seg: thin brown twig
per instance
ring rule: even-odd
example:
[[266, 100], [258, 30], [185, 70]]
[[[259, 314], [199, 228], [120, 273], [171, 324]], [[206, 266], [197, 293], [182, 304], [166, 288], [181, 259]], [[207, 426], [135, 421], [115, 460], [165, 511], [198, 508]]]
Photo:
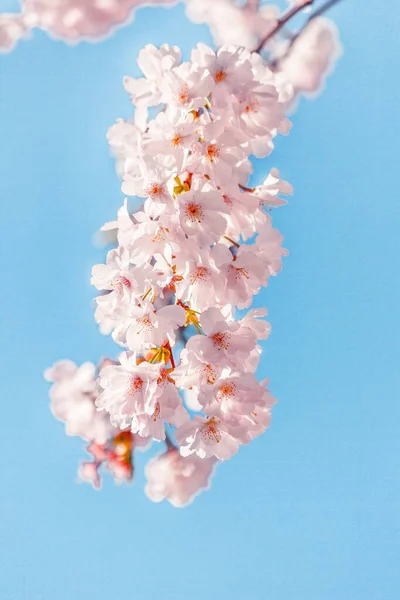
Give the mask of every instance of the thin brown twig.
[[328, 1], [312, 13], [308, 18], [301, 29], [293, 36], [284, 54], [274, 61], [273, 60], [272, 66], [275, 67], [284, 59], [289, 55], [296, 41], [304, 32], [310, 24], [314, 19], [321, 16], [331, 8], [343, 0], [328, 0]]
[[309, 17], [307, 21], [308, 24], [311, 21], [315, 18], [321, 16], [331, 8], [338, 3], [342, 1], [343, 0], [329, 0], [319, 8], [314, 11]]
[[172, 440], [167, 431], [165, 431], [165, 443], [167, 447], [168, 450], [172, 450], [177, 448], [176, 447]]
[[295, 6], [287, 11], [277, 22], [273, 29], [260, 41], [258, 45], [254, 50], [254, 52], [260, 52], [266, 43], [272, 38], [293, 18], [300, 12], [307, 7], [312, 5], [314, 2], [314, 0], [305, 0], [305, 2], [299, 6]]

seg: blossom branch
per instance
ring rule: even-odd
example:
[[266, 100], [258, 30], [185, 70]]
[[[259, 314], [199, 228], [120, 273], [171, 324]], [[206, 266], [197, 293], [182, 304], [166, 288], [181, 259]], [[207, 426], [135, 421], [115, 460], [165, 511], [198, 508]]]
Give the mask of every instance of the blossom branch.
[[289, 10], [287, 12], [282, 18], [277, 21], [275, 27], [260, 41], [258, 45], [254, 50], [254, 52], [258, 53], [262, 50], [266, 43], [276, 35], [286, 24], [300, 12], [307, 7], [313, 4], [314, 0], [305, 0], [301, 5], [295, 6]]
[[309, 17], [307, 21], [306, 25], [311, 21], [316, 18], [323, 15], [324, 14], [334, 6], [343, 0], [328, 0], [327, 2], [313, 12]]
[[312, 13], [308, 18], [301, 29], [295, 34], [291, 38], [287, 48], [283, 55], [278, 58], [271, 63], [271, 68], [276, 68], [282, 60], [288, 57], [292, 50], [295, 43], [302, 35], [313, 21], [324, 14], [330, 9], [337, 4], [343, 0], [329, 0], [324, 4]]

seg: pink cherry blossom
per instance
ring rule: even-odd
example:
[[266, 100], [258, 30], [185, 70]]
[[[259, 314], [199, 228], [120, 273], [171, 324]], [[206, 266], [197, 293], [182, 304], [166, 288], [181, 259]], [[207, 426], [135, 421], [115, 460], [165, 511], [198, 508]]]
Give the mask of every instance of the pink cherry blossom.
[[235, 428], [231, 432], [229, 426], [216, 416], [204, 418], [196, 415], [193, 420], [186, 423], [176, 430], [175, 434], [177, 441], [180, 445], [180, 451], [183, 457], [186, 457], [196, 453], [199, 458], [206, 459], [214, 457], [220, 460], [225, 460], [229, 459], [238, 452], [240, 444], [240, 438], [237, 438]]
[[18, 14], [0, 14], [0, 53], [13, 50], [18, 40], [26, 36], [29, 31], [29, 27], [26, 22], [23, 16]]
[[326, 78], [330, 73], [341, 53], [341, 47], [338, 36], [338, 31], [333, 22], [323, 17], [319, 17], [312, 20], [296, 40], [287, 56], [279, 63], [281, 71], [291, 82], [295, 91], [296, 97], [301, 94], [311, 97], [317, 95], [323, 87]]
[[112, 429], [109, 419], [97, 411], [95, 405], [98, 389], [96, 379], [96, 367], [91, 363], [85, 363], [79, 367], [71, 361], [61, 361], [45, 371], [45, 378], [53, 384], [50, 391], [51, 409], [54, 416], [65, 424], [66, 435], [78, 436], [88, 441], [94, 441], [101, 444], [106, 442], [112, 433]]
[[210, 481], [216, 462], [214, 459], [202, 460], [194, 455], [185, 458], [181, 456], [176, 449], [170, 448], [165, 453], [154, 458], [147, 464], [145, 471], [147, 482], [145, 489], [147, 496], [154, 502], [160, 502], [165, 499], [169, 501], [174, 507], [184, 507], [191, 503], [195, 497], [203, 490], [208, 489], [210, 485]]
[[[62, 361], [46, 374], [53, 383], [50, 393], [54, 415], [65, 423], [67, 433], [84, 438], [93, 461], [80, 464], [79, 477], [97, 489], [101, 486], [101, 469], [109, 472], [117, 482], [132, 481], [134, 474], [134, 450], [153, 441], [166, 443], [167, 451], [147, 464], [147, 495], [156, 502], [166, 499], [176, 506], [184, 506], [208, 486], [215, 462], [227, 460], [269, 427], [275, 401], [264, 380], [259, 382], [255, 374], [261, 358], [262, 343], [272, 331], [264, 309], [253, 309], [238, 315], [236, 311], [250, 308], [256, 295], [281, 269], [285, 251], [282, 234], [272, 226], [272, 208], [283, 205], [292, 188], [273, 167], [260, 185], [252, 186], [253, 156], [260, 158], [272, 153], [276, 136], [289, 133], [291, 125], [286, 114], [297, 94], [316, 90], [333, 61], [333, 31], [313, 14], [296, 36], [282, 35], [282, 26], [311, 2], [296, 2], [281, 16], [276, 8], [255, 2], [239, 4], [230, 0], [187, 0], [189, 15], [209, 23], [216, 36], [241, 39], [236, 47], [225, 43], [216, 51], [201, 43], [191, 53], [190, 60], [182, 62], [179, 47], [146, 45], [137, 59], [143, 76], [138, 78], [125, 77], [123, 83], [135, 108], [130, 120], [119, 119], [107, 132], [124, 195], [142, 198], [142, 205], [132, 212], [126, 198], [115, 219], [101, 227], [102, 236], [115, 244], [103, 263], [93, 266], [91, 283], [97, 290], [95, 317], [101, 331], [125, 349], [117, 361], [106, 359], [97, 367]], [[69, 13], [69, 25], [76, 27], [89, 13], [85, 11]], [[166, 432], [174, 427], [176, 448]], [[76, 28], [76, 39], [86, 34]], [[25, 0], [39, 5], [41, 0]], [[250, 51], [258, 44], [259, 52]]]

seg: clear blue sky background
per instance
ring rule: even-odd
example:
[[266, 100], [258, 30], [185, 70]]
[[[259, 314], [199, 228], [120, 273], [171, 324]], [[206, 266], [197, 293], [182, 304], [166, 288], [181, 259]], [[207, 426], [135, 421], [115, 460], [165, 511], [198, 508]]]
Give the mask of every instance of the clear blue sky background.
[[331, 13], [341, 30], [345, 52], [323, 95], [314, 102], [301, 102], [290, 137], [281, 139], [273, 156], [259, 170], [275, 165], [295, 185], [295, 195], [287, 207], [275, 213], [275, 223], [283, 231], [290, 254], [281, 273], [257, 301], [268, 306], [274, 334], [266, 344], [261, 372], [270, 377], [273, 393], [280, 399], [268, 433], [219, 469], [211, 490], [184, 511], [150, 503], [143, 493], [144, 456], [139, 457], [136, 486], [117, 488], [108, 478], [101, 494], [74, 482], [77, 464], [84, 451], [78, 439], [67, 438], [48, 410], [48, 390], [41, 371], [58, 358], [70, 357], [81, 363], [116, 351], [112, 343], [98, 334], [92, 315], [92, 290], [88, 283], [91, 264], [102, 261], [102, 251], [92, 246], [90, 237], [103, 222], [112, 218], [122, 199], [105, 138], [106, 128], [118, 117], [130, 115], [130, 103], [120, 84], [124, 74], [137, 74], [136, 55], [145, 42], [181, 44], [186, 54], [194, 42], [209, 39], [206, 29], [186, 22], [182, 6], [169, 11], [146, 9], [138, 13], [136, 21], [102, 44], [84, 44], [71, 48], [40, 33], [9, 55], [0, 57], [1, 117], [0, 152], [1, 393], [0, 600], [204, 600], [398, 600], [400, 591], [399, 292], [399, 138], [400, 7], [397, 0], [378, 2], [347, 0]]

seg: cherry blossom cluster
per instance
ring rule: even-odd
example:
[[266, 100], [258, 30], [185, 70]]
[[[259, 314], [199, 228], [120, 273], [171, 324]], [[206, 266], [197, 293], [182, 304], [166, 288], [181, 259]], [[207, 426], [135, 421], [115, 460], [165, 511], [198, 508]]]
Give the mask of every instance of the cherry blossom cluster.
[[23, 37], [32, 29], [36, 28], [44, 30], [54, 37], [62, 39], [68, 42], [75, 42], [87, 39], [100, 39], [112, 32], [115, 27], [128, 23], [131, 19], [136, 9], [142, 6], [157, 5], [172, 5], [177, 0], [21, 0], [21, 12], [17, 14], [6, 14], [0, 15], [0, 50], [7, 51], [11, 50], [19, 39]]
[[[132, 463], [133, 436], [129, 433], [123, 435], [112, 427], [109, 419], [96, 409], [95, 402], [99, 393], [97, 379], [97, 370], [94, 364], [88, 362], [79, 367], [71, 361], [64, 360], [57, 363], [45, 372], [45, 377], [52, 385], [50, 390], [51, 408], [53, 415], [65, 424], [66, 435], [80, 437], [88, 443], [87, 450], [94, 460], [82, 462], [78, 472], [80, 480], [89, 482], [99, 490], [101, 482], [99, 471], [101, 465], [106, 466], [113, 475], [117, 481], [130, 480], [133, 474]], [[107, 361], [99, 366], [99, 372], [103, 368]]]
[[[310, 97], [314, 96], [322, 89], [325, 80], [332, 70], [336, 61], [342, 53], [338, 30], [332, 21], [324, 17], [311, 14], [297, 33], [289, 29], [290, 19], [299, 13], [310, 14], [313, 5], [329, 8], [332, 3], [319, 3], [312, 0], [293, 0], [288, 2], [289, 8], [287, 12], [281, 13], [276, 5], [262, 3], [257, 0], [249, 0], [243, 4], [232, 0], [187, 0], [187, 16], [194, 22], [208, 24], [216, 45], [229, 44], [243, 46], [249, 49], [259, 48], [268, 57], [274, 70], [282, 73], [293, 86], [294, 94], [291, 105], [298, 96], [303, 95]], [[279, 27], [284, 22], [286, 27]], [[323, 13], [322, 9], [317, 12]]]
[[[294, 98], [302, 94], [312, 96], [318, 93], [340, 54], [341, 50], [337, 29], [331, 21], [322, 17], [312, 18], [296, 35], [279, 27], [279, 23], [314, 4], [314, 0], [290, 0], [288, 12], [282, 15], [276, 5], [252, 0], [242, 3], [235, 0], [185, 0], [187, 16], [191, 21], [208, 24], [217, 45], [233, 44], [251, 49], [257, 48], [263, 40], [262, 49], [270, 58], [271, 65], [277, 71], [281, 72], [293, 86], [295, 94]], [[11, 51], [19, 39], [26, 36], [32, 28], [40, 28], [53, 36], [69, 42], [75, 42], [85, 39], [100, 39], [111, 32], [116, 26], [129, 22], [135, 10], [143, 6], [154, 5], [171, 6], [180, 0], [23, 0], [20, 14], [0, 14], [0, 51]]]
[[[107, 415], [97, 410], [95, 404], [99, 391], [97, 379], [99, 372], [112, 361], [104, 360], [97, 369], [93, 363], [85, 363], [79, 367], [71, 361], [65, 360], [58, 362], [45, 372], [45, 378], [52, 384], [50, 392], [52, 414], [64, 424], [67, 435], [81, 437], [87, 444], [86, 449], [92, 460], [82, 461], [78, 469], [78, 481], [89, 483], [98, 491], [102, 483], [101, 470], [109, 472], [117, 483], [130, 482], [134, 476], [134, 458], [136, 450], [146, 450], [150, 444], [150, 440], [133, 434], [129, 431], [120, 431], [112, 426]], [[187, 505], [202, 490], [208, 488], [215, 460], [201, 460], [196, 456], [183, 459], [169, 439], [166, 452], [152, 459], [146, 467], [147, 484], [144, 491], [152, 501], [159, 502], [166, 498], [175, 506], [180, 507]]]
[[[235, 0], [185, 0], [187, 16], [191, 21], [208, 24], [217, 45], [232, 44], [254, 49], [265, 39], [262, 49], [270, 58], [274, 69], [282, 73], [293, 86], [296, 97], [302, 94], [313, 97], [322, 87], [325, 79], [332, 69], [341, 52], [338, 33], [334, 23], [323, 17], [313, 18], [296, 34], [277, 26], [289, 16], [318, 3], [311, 0], [290, 0], [288, 12], [281, 14], [276, 5], [252, 0], [243, 3]], [[171, 6], [179, 0], [23, 0], [20, 14], [0, 14], [0, 51], [11, 51], [19, 39], [26, 36], [32, 28], [40, 28], [55, 37], [70, 42], [75, 42], [85, 39], [100, 39], [111, 32], [116, 26], [129, 22], [135, 10], [142, 6], [153, 5]]]
[[[140, 79], [125, 78], [124, 84], [136, 107], [134, 122], [120, 121], [110, 129], [109, 140], [117, 155], [123, 177], [122, 192], [143, 199], [143, 208], [131, 215], [125, 200], [116, 221], [106, 224], [103, 229], [117, 231], [118, 246], [108, 253], [106, 264], [93, 267], [92, 284], [103, 293], [97, 298], [96, 319], [103, 333], [109, 333], [124, 350], [117, 365], [103, 367], [98, 381], [102, 391], [95, 402], [99, 409], [108, 413], [113, 426], [145, 438], [166, 440], [165, 424], [174, 426], [181, 457], [195, 454], [202, 459], [227, 459], [267, 429], [274, 400], [266, 388], [266, 381], [258, 382], [254, 374], [260, 357], [259, 341], [268, 338], [270, 327], [262, 318], [264, 310], [251, 310], [237, 320], [234, 308], [247, 309], [255, 296], [281, 268], [282, 236], [273, 227], [267, 209], [284, 203], [279, 194], [291, 194], [291, 188], [273, 169], [262, 185], [251, 189], [246, 186], [252, 170], [250, 156], [264, 157], [271, 152], [275, 135], [290, 128], [283, 110], [291, 91], [267, 66], [260, 56], [236, 47], [223, 47], [217, 52], [199, 43], [188, 62], [181, 62], [179, 48], [147, 46], [139, 55], [139, 65], [145, 76]], [[154, 119], [149, 117], [149, 109], [159, 109]], [[200, 412], [191, 418], [188, 408]], [[186, 408], [181, 398], [187, 392]]]
[[[275, 136], [291, 129], [286, 113], [300, 93], [315, 93], [337, 54], [336, 32], [327, 19], [310, 17], [298, 34], [277, 36], [294, 15], [313, 4], [313, 0], [295, 0], [284, 15], [250, 0], [240, 7], [230, 0], [186, 0], [193, 19], [225, 20], [226, 41], [233, 42], [241, 27], [242, 42], [238, 47], [226, 43], [216, 52], [201, 43], [192, 52], [190, 61], [183, 62], [178, 47], [147, 45], [137, 60], [144, 77], [123, 79], [135, 109], [132, 120], [119, 119], [107, 132], [125, 196], [139, 199], [140, 208], [133, 212], [127, 197], [114, 220], [101, 227], [104, 235], [115, 243], [104, 264], [93, 266], [91, 284], [101, 292], [96, 299], [95, 318], [103, 335], [110, 335], [123, 350], [116, 361], [106, 359], [97, 368], [88, 362], [80, 367], [63, 360], [45, 373], [51, 384], [51, 405], [54, 416], [65, 423], [67, 435], [78, 435], [88, 443], [87, 450], [92, 458], [79, 466], [79, 479], [101, 487], [101, 469], [109, 471], [117, 482], [133, 480], [135, 449], [148, 447], [152, 440], [166, 443], [166, 451], [150, 460], [145, 470], [148, 481], [144, 490], [152, 501], [168, 500], [175, 506], [185, 506], [202, 490], [208, 488], [216, 464], [229, 458], [268, 428], [275, 400], [267, 388], [268, 380], [258, 381], [255, 375], [261, 355], [260, 341], [267, 339], [270, 331], [265, 309], [251, 310], [254, 297], [282, 269], [282, 235], [272, 226], [271, 209], [287, 203], [282, 197], [292, 193], [292, 187], [272, 168], [261, 185], [249, 186], [253, 157], [262, 158], [272, 153]], [[233, 15], [246, 19], [247, 26], [235, 26]], [[222, 7], [231, 10], [231, 22]]]

